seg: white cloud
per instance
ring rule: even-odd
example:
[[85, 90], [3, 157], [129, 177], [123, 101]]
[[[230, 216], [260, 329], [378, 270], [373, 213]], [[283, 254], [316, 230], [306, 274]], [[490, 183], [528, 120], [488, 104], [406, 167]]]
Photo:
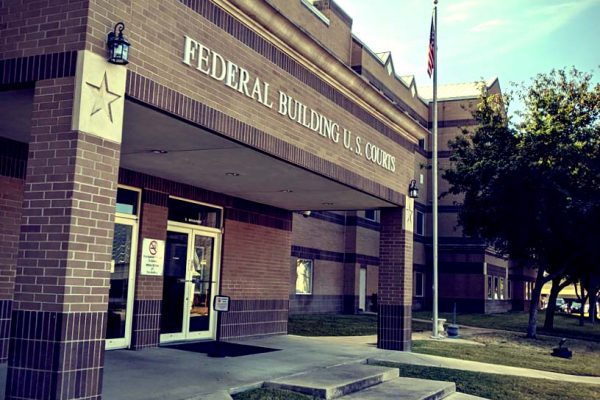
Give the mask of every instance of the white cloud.
[[507, 25], [508, 21], [503, 19], [493, 19], [481, 23], [471, 28], [471, 32], [478, 32], [476, 33], [488, 31], [501, 26]]
[[466, 0], [464, 1], [450, 4], [443, 10], [443, 14], [444, 22], [451, 24], [461, 23], [471, 19], [477, 9], [481, 6], [480, 2], [472, 0]]

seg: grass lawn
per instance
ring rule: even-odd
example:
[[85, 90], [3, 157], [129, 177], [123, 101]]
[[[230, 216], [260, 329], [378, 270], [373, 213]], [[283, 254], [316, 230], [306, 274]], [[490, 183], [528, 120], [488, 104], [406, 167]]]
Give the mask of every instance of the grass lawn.
[[[533, 340], [525, 339], [522, 332], [494, 332], [492, 333], [477, 333], [464, 338], [480, 342], [481, 346], [469, 344], [453, 343], [450, 339], [443, 341], [414, 340], [412, 348], [412, 352], [497, 364], [522, 367], [578, 375], [600, 376], [600, 342], [569, 339], [567, 345], [574, 353], [573, 359], [568, 360], [549, 356], [552, 350], [559, 342], [555, 337]], [[377, 319], [375, 315], [330, 315], [307, 315], [291, 317], [288, 324], [289, 333], [306, 336], [355, 336], [376, 334]], [[500, 321], [495, 327], [504, 328], [517, 325], [514, 321], [520, 318], [516, 313], [494, 315], [460, 315], [460, 323], [465, 316], [483, 326], [483, 321]], [[413, 321], [413, 331], [426, 331], [431, 329], [431, 323]]]
[[400, 368], [400, 376], [445, 381], [452, 381], [456, 383], [457, 391], [496, 400], [536, 400], [549, 399], [572, 400], [598, 400], [600, 396], [600, 386], [562, 382], [548, 380], [472, 372], [433, 367], [426, 367], [386, 362], [378, 365]]
[[[290, 316], [288, 323], [288, 333], [303, 336], [356, 336], [375, 335], [377, 332], [377, 316], [372, 314], [354, 315], [344, 315], [322, 314], [320, 315], [306, 315]], [[430, 324], [416, 321], [413, 321], [413, 331], [422, 331], [431, 329]]]
[[557, 347], [557, 338], [546, 338], [534, 340], [526, 339], [523, 334], [508, 332], [492, 333], [476, 334], [465, 338], [481, 343], [481, 346], [471, 344], [453, 343], [451, 339], [441, 341], [413, 340], [412, 347], [413, 352], [496, 364], [520, 367], [578, 375], [600, 376], [600, 343], [571, 339], [567, 340], [567, 347], [574, 352], [573, 358], [569, 360], [550, 356], [553, 347]]
[[[526, 332], [528, 321], [528, 313], [522, 312], [510, 312], [499, 314], [461, 314], [457, 315], [457, 323], [463, 325], [521, 332]], [[579, 326], [579, 320], [576, 316], [556, 314], [554, 318], [554, 330], [550, 331], [543, 331], [543, 326], [545, 315], [541, 312], [538, 316], [538, 333], [546, 335], [575, 338], [600, 342], [600, 323], [596, 323], [593, 327], [587, 320], [584, 326]], [[431, 312], [414, 312], [412, 317], [422, 319], [431, 319]], [[452, 321], [452, 313], [440, 313], [440, 318], [445, 318], [449, 321]]]

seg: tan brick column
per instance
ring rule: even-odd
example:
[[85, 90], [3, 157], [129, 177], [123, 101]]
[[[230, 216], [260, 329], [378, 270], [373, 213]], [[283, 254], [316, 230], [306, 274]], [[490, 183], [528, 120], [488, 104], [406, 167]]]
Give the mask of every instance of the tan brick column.
[[[163, 292], [163, 276], [145, 276], [140, 274], [142, 248], [138, 245], [138, 263], [136, 273], [136, 285], [133, 320], [132, 349], [139, 349], [158, 346], [160, 342], [160, 322]], [[144, 189], [142, 196], [141, 223], [139, 243], [142, 243], [145, 238], [166, 240], [168, 217], [168, 194], [152, 190]]]
[[[120, 154], [120, 133], [107, 139], [107, 126], [99, 118], [114, 120], [122, 110], [122, 100], [111, 109], [107, 109], [121, 97], [114, 88], [117, 82], [108, 83], [107, 72], [82, 77], [83, 59], [81, 51], [78, 57], [78, 76], [36, 82], [33, 104], [31, 136], [25, 186], [16, 274], [6, 389], [6, 399], [100, 399], [104, 350], [117, 177]], [[82, 131], [74, 115], [78, 114], [79, 122], [87, 117], [89, 124], [102, 128], [102, 132]], [[106, 61], [95, 56], [101, 69]]]
[[380, 258], [378, 294], [378, 338], [377, 347], [383, 349], [409, 351], [411, 347], [411, 326], [413, 241], [412, 222], [412, 200], [407, 198], [407, 208], [391, 208], [381, 209]]

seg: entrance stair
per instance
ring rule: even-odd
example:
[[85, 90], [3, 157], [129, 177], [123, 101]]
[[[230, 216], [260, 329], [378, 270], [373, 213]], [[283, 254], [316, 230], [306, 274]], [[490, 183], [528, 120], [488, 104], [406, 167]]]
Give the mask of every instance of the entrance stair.
[[377, 400], [383, 399], [388, 400], [394, 399], [409, 400], [436, 400], [440, 399], [455, 400], [473, 400], [482, 398], [457, 393], [454, 382], [446, 382], [399, 377], [399, 369], [355, 363], [316, 369], [311, 371], [296, 374], [264, 382], [263, 387], [288, 390], [313, 396], [320, 399]]

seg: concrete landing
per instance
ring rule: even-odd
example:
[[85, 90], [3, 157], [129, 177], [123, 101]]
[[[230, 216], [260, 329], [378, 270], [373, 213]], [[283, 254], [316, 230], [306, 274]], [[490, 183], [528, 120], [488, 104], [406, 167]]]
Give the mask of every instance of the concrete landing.
[[263, 386], [266, 388], [273, 388], [293, 391], [317, 397], [323, 399], [332, 399], [367, 388], [398, 377], [399, 373], [398, 369], [376, 366], [370, 366], [362, 364], [353, 363], [351, 364], [343, 364], [325, 368], [321, 368], [265, 382]]
[[342, 399], [355, 400], [381, 400], [385, 399], [404, 400], [429, 400], [448, 399], [448, 396], [455, 393], [455, 384], [452, 382], [434, 381], [400, 377], [368, 388], [358, 392], [342, 397]]

